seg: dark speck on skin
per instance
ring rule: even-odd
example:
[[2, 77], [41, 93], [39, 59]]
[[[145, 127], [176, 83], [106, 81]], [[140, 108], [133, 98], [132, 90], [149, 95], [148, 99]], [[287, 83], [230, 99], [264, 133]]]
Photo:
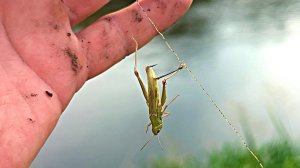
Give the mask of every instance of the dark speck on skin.
[[163, 1], [159, 1], [158, 3], [160, 4], [156, 7], [159, 8], [166, 9], [167, 7], [166, 3]]
[[70, 59], [71, 57], [71, 64], [72, 70], [76, 73], [83, 67], [79, 64], [77, 55], [73, 52], [72, 52], [70, 48], [66, 48], [64, 51], [66, 56], [67, 55]]
[[31, 118], [28, 118], [26, 119], [32, 123], [36, 122]]
[[35, 97], [39, 94], [33, 93], [31, 93], [30, 95], [31, 97]]
[[166, 8], [168, 7], [164, 1], [162, 0], [157, 0], [156, 4], [157, 4], [156, 8], [159, 9], [161, 9], [161, 12], [164, 13]]
[[143, 19], [143, 17], [138, 11], [134, 10], [131, 12], [134, 13], [134, 21], [140, 23]]
[[54, 96], [52, 95], [54, 94], [48, 91], [45, 91], [46, 95], [50, 97]]
[[109, 17], [102, 18], [108, 22], [111, 22], [112, 18], [110, 17]]
[[71, 33], [68, 32], [67, 35], [69, 38], [71, 35]]
[[178, 5], [178, 2], [177, 1], [174, 5], [175, 9]]
[[53, 27], [53, 29], [56, 29], [54, 30], [59, 31], [60, 28], [59, 25], [55, 24]]

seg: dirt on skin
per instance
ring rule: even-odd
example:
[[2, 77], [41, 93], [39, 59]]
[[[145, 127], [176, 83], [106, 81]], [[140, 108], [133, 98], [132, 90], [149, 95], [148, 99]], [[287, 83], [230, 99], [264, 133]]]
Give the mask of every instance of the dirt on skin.
[[71, 60], [71, 67], [74, 72], [77, 73], [82, 67], [78, 61], [78, 59], [77, 55], [73, 52], [72, 52], [70, 48], [66, 48], [64, 51], [65, 55], [67, 55]]
[[54, 94], [48, 91], [45, 91], [46, 95], [50, 97], [54, 96], [52, 95]]

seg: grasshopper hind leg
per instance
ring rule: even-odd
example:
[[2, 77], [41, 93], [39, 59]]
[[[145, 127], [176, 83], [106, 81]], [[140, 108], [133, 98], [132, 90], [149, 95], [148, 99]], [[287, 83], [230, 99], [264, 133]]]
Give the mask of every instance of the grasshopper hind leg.
[[135, 43], [135, 56], [134, 54], [135, 58], [134, 57], [135, 61], [134, 68], [134, 73], [138, 80], [140, 86], [142, 90], [144, 97], [146, 101], [146, 104], [149, 105], [148, 102], [149, 102], [148, 93], [144, 84], [141, 78], [140, 77], [139, 73], [137, 69], [137, 57], [138, 43], [136, 39], [132, 36], [132, 39]]

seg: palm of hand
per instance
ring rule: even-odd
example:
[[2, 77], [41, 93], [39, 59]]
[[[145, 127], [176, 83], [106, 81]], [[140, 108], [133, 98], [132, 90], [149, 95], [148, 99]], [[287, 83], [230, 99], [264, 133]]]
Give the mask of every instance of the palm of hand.
[[[135, 36], [141, 47], [155, 36], [156, 32], [146, 18], [138, 6], [134, 4], [120, 11], [104, 16], [90, 26], [77, 33], [72, 32], [72, 27], [106, 4], [110, 0], [34, 0], [30, 1], [16, 0], [0, 0], [0, 81], [0, 102], [2, 102], [0, 114], [0, 130], [9, 130], [0, 134], [0, 158], [7, 158], [11, 162], [4, 162], [0, 159], [0, 165], [7, 165], [15, 167], [22, 161], [23, 165], [28, 165], [32, 160], [53, 129], [61, 113], [65, 109], [75, 92], [81, 88], [85, 81], [103, 72], [132, 52], [136, 46], [130, 37]], [[162, 30], [174, 23], [189, 7], [191, 0], [163, 0], [159, 1], [145, 0], [141, 2], [153, 21], [157, 20], [156, 25]], [[1, 143], [6, 145], [7, 150], [3, 150]], [[28, 126], [35, 123], [36, 127]], [[20, 153], [14, 151], [22, 149]], [[19, 138], [19, 142], [13, 143]], [[16, 161], [12, 159], [20, 158]], [[26, 146], [23, 144], [31, 144]]]

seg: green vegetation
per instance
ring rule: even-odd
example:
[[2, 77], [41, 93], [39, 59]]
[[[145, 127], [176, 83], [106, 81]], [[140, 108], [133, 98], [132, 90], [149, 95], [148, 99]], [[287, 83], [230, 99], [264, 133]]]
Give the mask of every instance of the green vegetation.
[[[154, 168], [260, 168], [256, 160], [252, 157], [248, 151], [244, 150], [238, 145], [230, 144], [225, 144], [222, 149], [213, 151], [208, 155], [208, 159], [204, 161], [194, 156], [188, 156], [181, 158], [163, 158], [155, 159], [149, 167]], [[280, 140], [273, 142], [267, 143], [263, 145], [257, 150], [255, 152], [261, 159], [265, 168], [300, 168], [300, 147], [288, 140]]]
[[[247, 150], [236, 143], [232, 143], [230, 144], [224, 144], [222, 148], [217, 150], [214, 150], [206, 154], [205, 159], [195, 156], [191, 156], [191, 155], [179, 158], [164, 158], [162, 157], [154, 159], [151, 163], [149, 167], [154, 168], [260, 168], [259, 164]], [[293, 141], [290, 137], [287, 131], [282, 123], [274, 116], [270, 112], [270, 117], [272, 121], [274, 127], [279, 137], [269, 142], [256, 147], [255, 141], [253, 137], [249, 128], [249, 124], [245, 118], [246, 117], [241, 116], [241, 120], [243, 124], [243, 129], [245, 133], [248, 144], [252, 147], [253, 152], [257, 155], [263, 164], [265, 168], [300, 168], [300, 147], [298, 141]]]

